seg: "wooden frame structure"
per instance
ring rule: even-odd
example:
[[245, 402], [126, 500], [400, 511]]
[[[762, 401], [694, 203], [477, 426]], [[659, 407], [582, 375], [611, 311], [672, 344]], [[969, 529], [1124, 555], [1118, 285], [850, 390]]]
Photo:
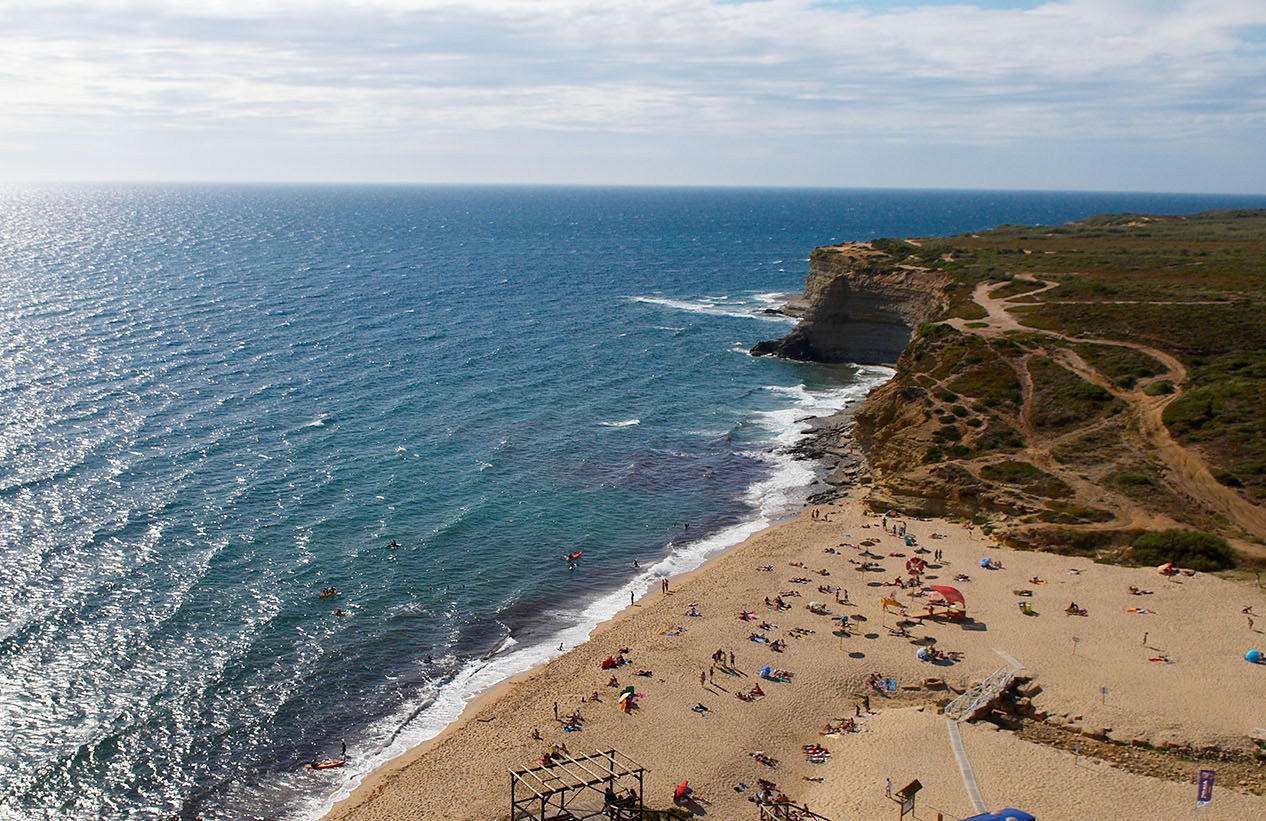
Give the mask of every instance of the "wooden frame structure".
[[759, 804], [760, 821], [831, 821], [826, 817], [810, 811], [804, 806], [799, 806], [793, 803], [775, 803], [771, 804]]
[[[576, 756], [566, 753], [550, 763], [524, 769], [510, 770], [511, 821], [580, 821], [597, 818], [619, 819], [640, 817], [646, 768], [615, 748]], [[636, 778], [636, 806], [608, 806], [605, 799], [607, 788], [616, 791], [633, 787], [624, 780]], [[586, 802], [584, 798], [591, 798], [589, 791], [596, 793], [599, 800]]]

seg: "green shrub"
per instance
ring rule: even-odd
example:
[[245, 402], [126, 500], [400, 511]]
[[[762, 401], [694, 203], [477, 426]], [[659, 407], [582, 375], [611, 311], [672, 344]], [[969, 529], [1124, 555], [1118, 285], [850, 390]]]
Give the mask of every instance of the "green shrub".
[[1215, 535], [1194, 531], [1173, 529], [1158, 532], [1148, 532], [1135, 539], [1133, 547], [1133, 559], [1141, 565], [1159, 565], [1170, 561], [1178, 566], [1206, 572], [1231, 568], [1236, 565], [1236, 554], [1225, 540]]
[[1160, 380], [1145, 386], [1144, 391], [1145, 395], [1154, 396], [1165, 395], [1174, 393], [1175, 388], [1171, 380]]
[[1222, 485], [1233, 488], [1244, 488], [1244, 483], [1236, 475], [1228, 471], [1216, 471], [1213, 475], [1216, 480]]
[[1047, 475], [1037, 467], [1027, 462], [1012, 460], [1008, 460], [995, 464], [991, 464], [981, 467], [980, 472], [981, 478], [992, 481], [999, 481], [1013, 483], [1029, 482], [1043, 477]]

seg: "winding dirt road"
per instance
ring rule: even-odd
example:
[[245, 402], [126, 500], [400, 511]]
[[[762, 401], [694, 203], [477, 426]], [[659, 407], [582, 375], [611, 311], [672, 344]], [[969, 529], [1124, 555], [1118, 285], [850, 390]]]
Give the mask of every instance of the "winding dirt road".
[[[1000, 338], [1012, 333], [1038, 335], [1063, 343], [1109, 345], [1133, 349], [1155, 359], [1166, 369], [1165, 373], [1139, 382], [1133, 389], [1125, 390], [1115, 384], [1067, 346], [1052, 345], [1052, 359], [1084, 380], [1104, 388], [1129, 405], [1139, 420], [1138, 433], [1169, 470], [1167, 481], [1177, 490], [1222, 515], [1249, 535], [1266, 540], [1266, 511], [1217, 481], [1202, 458], [1196, 453], [1175, 441], [1162, 420], [1165, 408], [1182, 394], [1188, 378], [1187, 370], [1177, 358], [1163, 351], [1143, 344], [1109, 339], [1075, 337], [1025, 326], [1010, 312], [1010, 308], [1036, 303], [1018, 301], [1056, 287], [1058, 283], [1023, 278], [1042, 286], [1012, 297], [993, 297], [989, 291], [998, 289], [997, 283], [980, 283], [973, 292], [973, 300], [987, 312], [987, 318], [980, 320], [951, 319], [946, 322], [961, 332], [977, 334], [989, 338]], [[1032, 394], [1032, 382], [1025, 367], [1021, 377], [1024, 402], [1018, 418], [1027, 438], [1033, 434], [1029, 411]], [[1161, 380], [1169, 380], [1174, 387], [1174, 393], [1150, 396], [1143, 391], [1147, 386]], [[1240, 547], [1265, 556], [1266, 548], [1245, 543]], [[1128, 511], [1131, 519], [1139, 519], [1142, 509]]]

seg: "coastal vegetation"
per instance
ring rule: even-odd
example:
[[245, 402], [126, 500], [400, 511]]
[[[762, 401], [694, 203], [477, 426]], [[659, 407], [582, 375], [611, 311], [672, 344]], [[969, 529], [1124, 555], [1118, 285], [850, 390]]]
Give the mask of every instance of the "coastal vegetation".
[[1148, 562], [1158, 557], [1210, 570], [1231, 566], [1239, 550], [1266, 556], [1266, 392], [1266, 211], [1236, 210], [1181, 216], [1103, 215], [1060, 226], [1005, 225], [991, 231], [931, 239], [881, 239], [851, 246], [870, 271], [924, 271], [941, 293], [940, 307], [917, 325], [892, 382], [873, 393], [855, 417], [874, 472], [874, 504], [933, 514], [986, 518], [1010, 544]]
[[1225, 539], [1211, 534], [1178, 529], [1170, 529], [1160, 532], [1151, 532], [1140, 535], [1133, 543], [1132, 558], [1141, 565], [1158, 565], [1169, 563], [1201, 571], [1223, 570], [1234, 566], [1236, 561], [1234, 552]]

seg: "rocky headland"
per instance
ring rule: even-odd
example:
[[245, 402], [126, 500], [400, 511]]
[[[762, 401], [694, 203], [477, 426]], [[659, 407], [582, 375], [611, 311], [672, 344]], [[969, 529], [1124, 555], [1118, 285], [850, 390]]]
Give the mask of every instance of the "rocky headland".
[[[1266, 327], [1259, 320], [1266, 295], [1266, 212], [1244, 211], [1174, 217], [1104, 216], [1056, 227], [1004, 226], [993, 231], [943, 238], [856, 242], [814, 250], [806, 280], [802, 320], [785, 338], [756, 344], [751, 353], [808, 361], [894, 365], [895, 377], [872, 393], [856, 413], [819, 421], [800, 451], [826, 460], [827, 500], [852, 483], [871, 483], [871, 507], [971, 520], [1010, 544], [1126, 562], [1173, 555], [1205, 569], [1260, 565], [1266, 533], [1266, 417]], [[1137, 541], [1161, 547], [1136, 550]]]
[[918, 267], [890, 265], [887, 255], [866, 243], [848, 243], [813, 250], [801, 310], [802, 320], [791, 333], [781, 339], [758, 343], [751, 352], [756, 355], [773, 355], [804, 361], [894, 365], [911, 338], [913, 328], [946, 310], [944, 287], [950, 282], [944, 274]]

